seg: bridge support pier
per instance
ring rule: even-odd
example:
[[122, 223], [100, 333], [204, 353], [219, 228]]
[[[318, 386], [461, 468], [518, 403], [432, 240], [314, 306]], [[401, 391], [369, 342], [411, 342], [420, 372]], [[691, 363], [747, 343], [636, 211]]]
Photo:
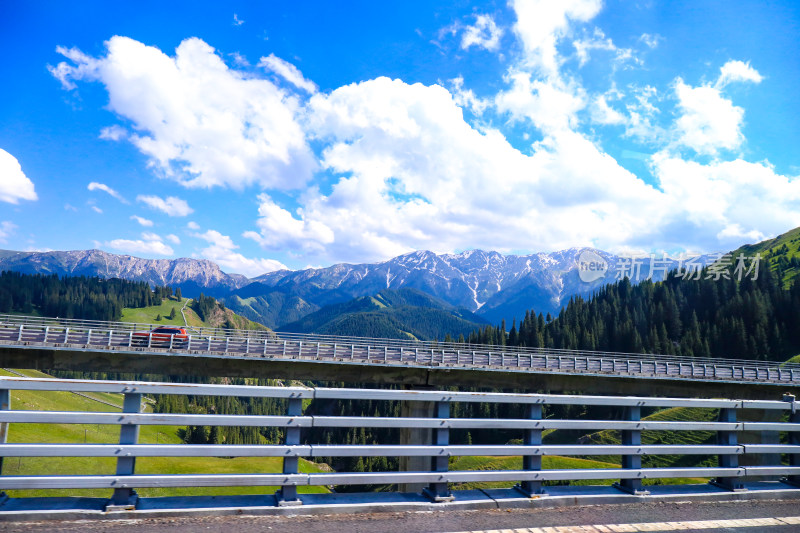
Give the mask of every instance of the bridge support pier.
[[[430, 483], [428, 487], [423, 490], [423, 494], [427, 495], [433, 502], [443, 502], [452, 501], [454, 498], [449, 489], [447, 481]], [[449, 468], [449, 455], [431, 457], [430, 469], [434, 472], [447, 472]], [[433, 430], [432, 444], [438, 446], [447, 446], [449, 443], [449, 428], [438, 428]], [[434, 403], [434, 416], [437, 418], [450, 418], [450, 403], [446, 401], [440, 401]]]
[[[401, 417], [422, 418], [433, 418], [435, 402], [427, 401], [401, 401]], [[400, 428], [400, 445], [429, 445], [432, 441], [432, 430], [427, 428]], [[405, 456], [399, 458], [399, 470], [405, 472], [420, 472], [429, 471], [431, 466], [431, 458], [423, 456]], [[399, 485], [399, 492], [421, 493], [427, 486], [423, 483], [407, 483]]]

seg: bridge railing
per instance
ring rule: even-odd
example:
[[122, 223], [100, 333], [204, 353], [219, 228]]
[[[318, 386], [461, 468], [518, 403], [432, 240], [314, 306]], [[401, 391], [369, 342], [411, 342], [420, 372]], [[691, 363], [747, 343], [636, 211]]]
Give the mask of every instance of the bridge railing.
[[120, 350], [275, 358], [309, 359], [319, 361], [388, 364], [413, 366], [512, 369], [516, 370], [640, 376], [655, 376], [764, 383], [800, 383], [800, 365], [751, 360], [715, 359], [657, 355], [462, 344], [403, 341], [349, 337], [302, 335], [257, 331], [210, 328], [190, 328], [187, 336], [160, 336], [149, 332], [157, 326], [148, 324], [91, 321], [9, 315], [0, 315], [0, 344], [9, 343], [25, 346], [50, 346], [62, 349]]
[[[451, 489], [452, 484], [483, 482], [517, 482], [519, 491], [529, 495], [546, 493], [546, 482], [584, 480], [616, 480], [618, 489], [632, 493], [645, 493], [644, 479], [713, 478], [716, 485], [729, 490], [743, 490], [747, 476], [785, 476], [785, 483], [794, 484], [800, 480], [800, 416], [794, 396], [786, 396], [780, 401], [714, 400], [644, 397], [591, 396], [326, 388], [243, 386], [22, 378], [0, 378], [0, 424], [96, 424], [120, 426], [120, 443], [0, 443], [0, 457], [117, 457], [116, 474], [87, 473], [83, 475], [0, 475], [0, 490], [113, 488], [112, 504], [128, 507], [136, 506], [136, 490], [153, 487], [280, 486], [277, 501], [281, 504], [300, 504], [297, 487], [310, 486], [426, 484], [425, 494], [435, 501], [446, 501], [458, 496]], [[139, 428], [144, 425], [277, 427], [285, 430], [284, 444], [246, 445], [208, 444], [195, 445], [139, 444]], [[286, 400], [286, 412], [281, 415], [234, 415], [142, 412], [142, 396], [153, 394], [278, 398]], [[223, 474], [137, 474], [136, 457], [282, 457], [283, 467], [280, 473]], [[11, 409], [11, 390], [121, 393], [124, 397], [123, 412], [72, 412]], [[430, 457], [429, 467], [410, 471], [299, 473], [299, 458], [360, 457]], [[426, 405], [429, 417], [325, 416], [304, 414], [302, 406], [310, 400], [317, 402], [344, 400], [398, 401]], [[399, 428], [430, 431], [430, 441], [364, 445], [309, 442], [303, 433], [317, 427], [324, 433], [334, 429]], [[488, 445], [451, 445], [449, 430], [478, 428], [517, 431], [522, 444]], [[545, 430], [620, 431], [620, 445], [568, 444], [543, 444], [542, 437]], [[519, 419], [451, 417], [451, 407], [458, 402], [522, 405], [525, 415]], [[449, 470], [449, 458], [461, 456], [523, 456], [521, 470]], [[546, 418], [545, 408], [558, 405], [603, 406], [619, 409], [621, 420], [558, 419]], [[543, 456], [621, 456], [620, 468], [548, 469], [542, 467]], [[710, 455], [718, 457], [717, 467], [642, 468], [642, 457], [663, 455]], [[642, 420], [642, 409], [673, 407], [718, 410], [718, 420]], [[664, 432], [666, 439], [676, 431], [711, 431], [717, 434], [716, 443], [700, 444], [663, 443], [642, 444], [642, 431]], [[742, 444], [738, 437], [744, 432], [778, 432], [787, 436], [785, 444]], [[739, 412], [754, 409], [777, 413], [774, 422], [751, 422], [738, 420]], [[748, 466], [738, 463], [743, 454], [765, 457], [760, 466]]]

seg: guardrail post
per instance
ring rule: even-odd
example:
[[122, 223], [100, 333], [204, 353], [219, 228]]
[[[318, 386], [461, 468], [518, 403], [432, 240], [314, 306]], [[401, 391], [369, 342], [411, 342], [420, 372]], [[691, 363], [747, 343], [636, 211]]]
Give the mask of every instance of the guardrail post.
[[[0, 411], [5, 411], [10, 410], [10, 390], [5, 388], [0, 390]], [[0, 424], [0, 444], [4, 444], [7, 442], [9, 423], [5, 422]], [[5, 492], [0, 491], [0, 503], [7, 498]], [[3, 457], [0, 455], [0, 475], [2, 475]]]
[[[297, 497], [297, 487], [294, 485], [283, 485], [276, 494], [277, 501], [279, 506], [293, 506], [302, 505], [302, 501]], [[299, 472], [299, 458], [295, 456], [288, 456], [283, 458], [283, 474], [295, 474]], [[296, 397], [288, 398], [288, 409], [287, 416], [294, 417], [302, 416], [302, 398]], [[287, 427], [285, 437], [285, 445], [296, 445], [300, 444], [301, 431], [300, 427]]]
[[[423, 493], [435, 502], [446, 502], [451, 501], [455, 498], [449, 490], [447, 481], [430, 483], [428, 487], [423, 490]], [[449, 443], [449, 428], [443, 427], [433, 429], [433, 440], [432, 444], [436, 446], [447, 446]], [[449, 456], [445, 455], [438, 455], [432, 458], [431, 467], [432, 472], [447, 472], [449, 468]], [[436, 418], [445, 419], [450, 417], [450, 401], [437, 401], [434, 406], [434, 414]]]
[[[530, 497], [539, 494], [546, 493], [542, 487], [542, 481], [526, 480], [515, 486], [515, 488]], [[527, 446], [538, 446], [542, 444], [542, 429], [525, 429], [524, 432], [523, 444]], [[540, 454], [523, 456], [523, 470], [530, 471], [540, 471], [542, 467], [542, 457]], [[541, 420], [543, 417], [543, 406], [540, 404], [530, 404], [526, 406], [526, 418], [532, 420]]]
[[[790, 394], [785, 394], [782, 401], [791, 402], [791, 412], [789, 416], [789, 422], [796, 424], [800, 423], [800, 411], [797, 410], [797, 404], [795, 396]], [[789, 445], [800, 445], [800, 432], [796, 431], [789, 431], [788, 435]], [[796, 475], [790, 475], [780, 481], [796, 486], [800, 486], [800, 476]], [[800, 454], [789, 454], [788, 457], [790, 467], [800, 467]]]
[[[735, 477], [718, 477], [710, 483], [724, 489], [739, 492], [747, 490], [739, 478]], [[730, 446], [738, 446], [738, 436], [736, 431], [717, 431], [717, 441], [719, 445]], [[718, 457], [718, 463], [720, 468], [738, 468], [739, 464], [739, 457], [735, 454], [720, 454]], [[737, 422], [737, 414], [735, 408], [721, 408], [718, 419], [720, 422], [733, 423]]]
[[[121, 487], [115, 488], [111, 499], [111, 503], [107, 505], [106, 510], [134, 510], [138, 499], [138, 496], [135, 490], [131, 487], [124, 486], [124, 481]], [[119, 444], [137, 444], [139, 435], [139, 424], [121, 424]], [[124, 393], [123, 410], [124, 413], [139, 413], [141, 409], [141, 393]], [[116, 475], [120, 476], [133, 475], [135, 471], [135, 462], [136, 458], [132, 456], [118, 457], [117, 464]]]
[[[627, 479], [622, 479], [613, 485], [617, 488], [634, 495], [648, 495], [649, 491], [642, 489], [642, 480], [638, 478], [631, 478]], [[641, 430], [621, 430], [622, 444], [628, 446], [641, 446]], [[633, 469], [637, 470], [641, 469], [641, 455], [637, 454], [621, 456], [622, 469]], [[641, 421], [641, 407], [637, 405], [625, 407], [624, 416], [624, 420], [631, 421]]]

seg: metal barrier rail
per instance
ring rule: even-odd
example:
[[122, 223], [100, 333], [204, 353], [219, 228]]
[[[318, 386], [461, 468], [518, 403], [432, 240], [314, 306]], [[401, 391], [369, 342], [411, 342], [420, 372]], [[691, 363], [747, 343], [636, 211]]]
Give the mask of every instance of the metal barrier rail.
[[[137, 499], [135, 489], [153, 487], [246, 486], [280, 486], [278, 501], [282, 504], [299, 504], [297, 486], [428, 483], [425, 493], [434, 501], [450, 501], [453, 497], [449, 483], [515, 481], [523, 494], [545, 494], [544, 481], [591, 480], [618, 480], [616, 486], [626, 492], [642, 494], [644, 479], [715, 478], [714, 484], [730, 490], [740, 490], [746, 476], [786, 476], [785, 484], [800, 483], [800, 414], [795, 396], [784, 396], [781, 401], [600, 396], [389, 390], [340, 388], [272, 387], [49, 379], [10, 377], [0, 379], [0, 423], [103, 424], [120, 426], [120, 444], [0, 443], [0, 457], [118, 457], [116, 475], [84, 475], [0, 476], [0, 489], [114, 489], [111, 504], [134, 509]], [[194, 445], [138, 444], [138, 427], [144, 425], [269, 426], [286, 428], [285, 444], [271, 445]], [[243, 396], [287, 399], [286, 416], [144, 413], [141, 408], [143, 394]], [[146, 475], [135, 474], [135, 457], [221, 457], [283, 457], [283, 473]], [[120, 393], [124, 395], [123, 413], [11, 410], [10, 390]], [[432, 429], [432, 442], [422, 443], [357, 445], [302, 443], [301, 431], [312, 428], [397, 428]], [[310, 416], [302, 414], [304, 400], [332, 401], [337, 399], [382, 401], [427, 402], [431, 417]], [[429, 471], [299, 473], [299, 457], [431, 457]], [[547, 429], [618, 430], [622, 436], [622, 445], [543, 445], [542, 431]], [[491, 428], [519, 430], [524, 444], [492, 445], [451, 445], [448, 430], [456, 428]], [[457, 418], [449, 416], [453, 402], [513, 403], [526, 406], [526, 417], [517, 419]], [[602, 405], [623, 409], [623, 420], [544, 419], [543, 407], [556, 405]], [[449, 471], [449, 456], [523, 456], [522, 470]], [[622, 456], [622, 468], [594, 469], [542, 469], [541, 458], [545, 456]], [[719, 421], [663, 421], [641, 420], [642, 407], [688, 407], [719, 410]], [[700, 445], [669, 444], [647, 445], [641, 444], [641, 431], [716, 431], [718, 444]], [[641, 457], [656, 455], [717, 455], [718, 467], [642, 468]], [[789, 444], [739, 444], [738, 435], [745, 431], [786, 432]], [[738, 422], [737, 413], [750, 408], [790, 415], [787, 422]], [[738, 459], [743, 453], [779, 458], [768, 466], [741, 466]], [[788, 457], [788, 464], [781, 463], [781, 456]]]
[[492, 369], [509, 369], [522, 371], [627, 376], [656, 376], [702, 380], [718, 380], [752, 383], [800, 383], [800, 365], [746, 360], [694, 358], [648, 354], [636, 354], [424, 342], [293, 334], [243, 330], [225, 330], [209, 328], [191, 328], [188, 336], [159, 336], [148, 333], [157, 326], [149, 324], [91, 321], [9, 315], [0, 315], [0, 345], [47, 346], [56, 349], [128, 350], [158, 353], [190, 353], [196, 355], [302, 359], [341, 363]]

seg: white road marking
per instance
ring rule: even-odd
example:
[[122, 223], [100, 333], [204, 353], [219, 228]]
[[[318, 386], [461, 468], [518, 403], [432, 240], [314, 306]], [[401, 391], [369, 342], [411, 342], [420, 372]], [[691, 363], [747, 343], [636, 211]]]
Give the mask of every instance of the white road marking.
[[571, 526], [556, 526], [495, 530], [483, 530], [456, 532], [452, 533], [609, 533], [668, 532], [686, 530], [697, 530], [702, 529], [758, 527], [796, 525], [800, 524], [800, 516], [788, 517], [716, 520], [642, 523]]

